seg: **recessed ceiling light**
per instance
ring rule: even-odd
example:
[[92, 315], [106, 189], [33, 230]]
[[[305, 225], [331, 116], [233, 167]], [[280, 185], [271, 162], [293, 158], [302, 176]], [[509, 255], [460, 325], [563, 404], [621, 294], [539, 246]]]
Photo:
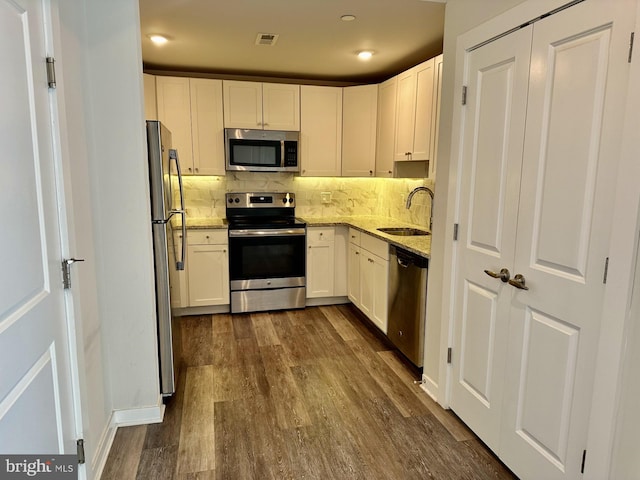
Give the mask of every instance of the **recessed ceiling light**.
[[165, 44], [169, 41], [168, 40], [165, 36], [157, 34], [152, 34], [148, 35], [148, 37], [154, 44], [159, 46]]
[[357, 55], [360, 60], [368, 60], [372, 57], [374, 52], [369, 50], [365, 50], [363, 51], [359, 51]]
[[345, 14], [347, 15], [343, 15], [340, 17], [342, 21], [343, 21], [347, 22], [355, 20], [356, 18], [355, 16], [350, 14]]

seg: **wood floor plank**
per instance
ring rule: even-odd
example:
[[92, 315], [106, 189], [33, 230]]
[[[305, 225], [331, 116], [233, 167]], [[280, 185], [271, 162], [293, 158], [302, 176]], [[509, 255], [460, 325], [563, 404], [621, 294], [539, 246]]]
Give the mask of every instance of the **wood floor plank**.
[[413, 383], [414, 377], [400, 358], [400, 354], [394, 351], [383, 351], [377, 353], [393, 371], [403, 382], [442, 424], [457, 441], [470, 440], [475, 438], [473, 432], [465, 425], [450, 411], [444, 409], [432, 399], [429, 395], [424, 392], [420, 386]]
[[160, 480], [174, 480], [177, 462], [178, 448], [177, 442], [175, 445], [149, 449], [143, 449], [141, 455], [136, 478], [138, 480], [145, 480], [149, 479]]
[[143, 449], [150, 449], [174, 445], [178, 445], [180, 438], [180, 433], [182, 422], [183, 405], [187, 368], [182, 368], [178, 373], [177, 377], [176, 392], [173, 397], [169, 399], [166, 405], [163, 422], [148, 425], [146, 431], [145, 439]]
[[368, 345], [357, 340], [347, 342], [354, 352], [386, 394], [394, 403], [404, 417], [422, 415], [429, 413], [428, 409], [401, 380], [387, 365], [376, 352], [371, 351]]
[[333, 327], [338, 333], [342, 339], [346, 341], [358, 339], [360, 337], [360, 333], [356, 329], [345, 317], [341, 311], [335, 306], [324, 306], [319, 309], [326, 317]]
[[259, 312], [261, 313], [252, 313], [250, 316], [252, 322], [254, 333], [258, 343], [258, 346], [279, 345], [281, 344], [280, 340], [277, 335], [269, 313]]
[[186, 367], [192, 366], [209, 365], [213, 363], [213, 355], [212, 340], [213, 336], [212, 329], [212, 315], [201, 315], [203, 316], [181, 317], [180, 321], [182, 330], [182, 358]]
[[213, 365], [196, 367], [189, 367], [187, 371], [183, 407], [182, 424], [181, 428], [177, 462], [177, 473], [185, 473], [211, 470], [215, 469], [214, 418], [213, 381]]
[[146, 425], [136, 426], [120, 428], [117, 431], [100, 480], [135, 480], [137, 473], [146, 433]]
[[[175, 397], [168, 403], [163, 425], [119, 428], [105, 470], [104, 480], [120, 479], [231, 480], [325, 480], [329, 479], [404, 480], [514, 479], [513, 475], [451, 412], [443, 410], [412, 382], [416, 375], [386, 339], [353, 308], [344, 305], [332, 307], [312, 307], [302, 310], [236, 315], [213, 315], [210, 328], [211, 364], [188, 367], [181, 377]], [[202, 341], [205, 324], [193, 316], [185, 341], [194, 348], [190, 362], [206, 362], [206, 341]]]
[[311, 421], [308, 413], [291, 371], [285, 359], [284, 349], [280, 346], [266, 346], [260, 348], [262, 358], [267, 379], [270, 387], [269, 392], [269, 396], [272, 401], [274, 408], [278, 426], [282, 429], [295, 428], [310, 425]]

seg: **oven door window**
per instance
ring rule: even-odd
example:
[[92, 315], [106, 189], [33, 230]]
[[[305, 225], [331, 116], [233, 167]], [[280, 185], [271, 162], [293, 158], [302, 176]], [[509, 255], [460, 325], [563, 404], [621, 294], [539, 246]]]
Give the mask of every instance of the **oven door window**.
[[230, 165], [234, 166], [255, 167], [281, 167], [281, 141], [251, 140], [243, 139], [241, 140], [229, 140], [230, 161]]
[[239, 237], [232, 237], [229, 242], [230, 280], [244, 280], [272, 278], [304, 277], [306, 265], [305, 256], [305, 235], [295, 236], [286, 235], [282, 236]]

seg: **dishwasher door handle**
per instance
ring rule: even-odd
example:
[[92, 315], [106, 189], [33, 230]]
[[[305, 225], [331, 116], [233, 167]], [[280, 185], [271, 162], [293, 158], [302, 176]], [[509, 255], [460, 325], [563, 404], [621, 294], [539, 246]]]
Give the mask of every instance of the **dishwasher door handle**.
[[407, 268], [410, 266], [411, 262], [409, 261], [404, 261], [399, 257], [397, 257], [397, 261], [398, 265], [402, 266], [403, 268]]

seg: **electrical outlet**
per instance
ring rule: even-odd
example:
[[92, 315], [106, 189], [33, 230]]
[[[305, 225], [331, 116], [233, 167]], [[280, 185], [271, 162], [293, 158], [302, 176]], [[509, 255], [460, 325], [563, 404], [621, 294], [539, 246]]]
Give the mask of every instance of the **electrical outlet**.
[[332, 192], [321, 192], [321, 201], [323, 204], [327, 204], [331, 203], [332, 197]]

